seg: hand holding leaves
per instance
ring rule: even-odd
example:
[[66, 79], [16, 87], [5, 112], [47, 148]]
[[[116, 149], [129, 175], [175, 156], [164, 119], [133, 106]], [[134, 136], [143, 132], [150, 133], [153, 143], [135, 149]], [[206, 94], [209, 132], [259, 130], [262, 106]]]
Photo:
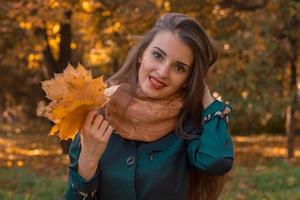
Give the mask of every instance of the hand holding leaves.
[[80, 130], [84, 122], [86, 116], [89, 111], [101, 108], [108, 102], [110, 98], [118, 88], [118, 86], [114, 86], [108, 89], [103, 80], [103, 77], [93, 79], [92, 76], [91, 71], [86, 70], [80, 63], [76, 69], [69, 64], [62, 74], [56, 74], [53, 79], [42, 82], [42, 87], [46, 94], [46, 95], [51, 101], [48, 105], [40, 108], [41, 115], [47, 118], [55, 123], [50, 132], [50, 135], [58, 134], [61, 140], [72, 138], [73, 139], [78, 131]]

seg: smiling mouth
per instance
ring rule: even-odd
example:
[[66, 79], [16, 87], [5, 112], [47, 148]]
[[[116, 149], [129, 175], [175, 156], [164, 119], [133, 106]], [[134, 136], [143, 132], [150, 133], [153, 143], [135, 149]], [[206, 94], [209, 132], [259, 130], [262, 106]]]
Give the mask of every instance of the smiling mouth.
[[162, 89], [162, 88], [167, 86], [168, 85], [160, 81], [154, 77], [153, 76], [149, 76], [149, 81], [152, 88], [157, 89]]

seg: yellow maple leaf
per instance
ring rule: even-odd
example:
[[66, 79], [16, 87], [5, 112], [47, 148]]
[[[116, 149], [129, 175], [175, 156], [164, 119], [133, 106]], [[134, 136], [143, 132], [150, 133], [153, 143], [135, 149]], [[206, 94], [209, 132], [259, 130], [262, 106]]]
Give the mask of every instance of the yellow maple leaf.
[[86, 70], [83, 66], [79, 64], [76, 69], [69, 64], [62, 74], [55, 74], [53, 79], [47, 80], [42, 82], [42, 89], [45, 91], [46, 95], [51, 101], [47, 106], [40, 107], [38, 112], [43, 116], [54, 122], [55, 124], [51, 129], [49, 135], [53, 135], [58, 134], [61, 140], [65, 140], [70, 138], [73, 139], [82, 126], [86, 115], [89, 111], [103, 107], [118, 88], [120, 86], [115, 86], [108, 88], [107, 87], [103, 80], [103, 76], [93, 79], [90, 70]]

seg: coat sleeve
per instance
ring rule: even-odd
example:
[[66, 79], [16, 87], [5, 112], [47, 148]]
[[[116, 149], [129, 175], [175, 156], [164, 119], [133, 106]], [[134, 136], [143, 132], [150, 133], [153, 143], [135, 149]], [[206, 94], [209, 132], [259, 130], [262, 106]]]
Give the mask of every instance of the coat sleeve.
[[194, 167], [199, 170], [210, 174], [217, 175], [221, 175], [226, 173], [230, 171], [232, 167], [233, 161], [233, 145], [231, 137], [228, 131], [228, 115], [231, 109], [229, 105], [223, 103], [217, 100], [216, 100], [206, 108], [203, 113], [203, 118], [202, 125], [201, 129], [197, 130], [198, 137], [191, 139], [187, 141], [187, 151], [189, 163]]
[[78, 162], [81, 149], [80, 146], [80, 134], [78, 133], [74, 140], [72, 142], [69, 149], [69, 154], [70, 162], [68, 179], [66, 191], [63, 197], [63, 199], [68, 200], [79, 200], [86, 199], [84, 200], [96, 199], [97, 194], [98, 196], [97, 191], [99, 187], [99, 163], [95, 175], [89, 181], [85, 181], [85, 179], [79, 175], [77, 170], [78, 168]]

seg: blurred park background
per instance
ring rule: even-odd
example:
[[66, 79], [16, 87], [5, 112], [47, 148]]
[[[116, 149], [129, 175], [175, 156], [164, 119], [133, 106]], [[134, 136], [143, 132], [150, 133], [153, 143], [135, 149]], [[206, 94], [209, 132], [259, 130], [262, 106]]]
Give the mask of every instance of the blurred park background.
[[41, 81], [52, 78], [53, 74], [62, 72], [68, 62], [76, 66], [78, 62], [91, 69], [95, 77], [103, 74], [107, 78], [120, 68], [129, 49], [144, 32], [149, 29], [160, 15], [167, 12], [180, 12], [198, 19], [212, 37], [216, 38], [220, 54], [219, 59], [210, 72], [208, 80], [213, 96], [231, 104], [233, 108], [229, 127], [235, 143], [235, 164], [221, 199], [295, 200], [300, 200], [300, 114], [299, 110], [300, 86], [299, 78], [300, 64], [299, 56], [300, 48], [300, 0], [192, 0], [188, 1], [176, 0], [22, 0], [1, 0], [0, 9], [0, 199], [35, 199], [58, 199], [63, 193], [67, 179], [68, 157], [64, 153], [58, 138], [48, 136], [51, 125], [47, 119], [37, 117], [36, 113], [38, 105], [48, 102], [41, 88]]

